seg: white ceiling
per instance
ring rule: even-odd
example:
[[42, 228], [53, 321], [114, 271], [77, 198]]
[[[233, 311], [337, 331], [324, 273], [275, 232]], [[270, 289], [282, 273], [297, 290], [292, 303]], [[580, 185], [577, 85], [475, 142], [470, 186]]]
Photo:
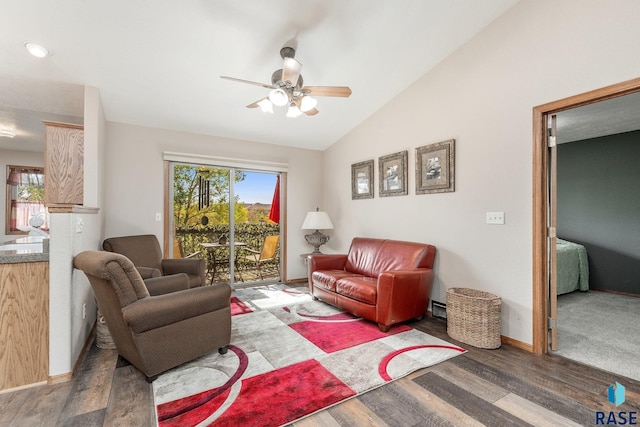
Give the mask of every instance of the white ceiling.
[[[514, 4], [518, 0], [270, 0], [121, 0], [99, 1], [75, 0], [2, 0], [0, 36], [0, 128], [16, 129], [18, 136], [12, 140], [1, 137], [0, 148], [42, 150], [41, 140], [30, 127], [41, 120], [34, 112], [48, 112], [46, 119], [77, 122], [82, 116], [83, 84], [99, 88], [107, 120], [144, 126], [322, 150], [327, 148], [458, 48]], [[280, 48], [286, 45], [297, 47], [296, 59], [301, 62], [305, 85], [349, 86], [353, 92], [350, 98], [319, 98], [320, 115], [285, 118], [283, 108], [272, 115], [245, 106], [267, 95], [267, 89], [219, 79], [220, 74], [269, 84], [272, 72], [281, 67]], [[23, 47], [25, 41], [43, 43], [53, 54], [45, 59], [32, 58]]]

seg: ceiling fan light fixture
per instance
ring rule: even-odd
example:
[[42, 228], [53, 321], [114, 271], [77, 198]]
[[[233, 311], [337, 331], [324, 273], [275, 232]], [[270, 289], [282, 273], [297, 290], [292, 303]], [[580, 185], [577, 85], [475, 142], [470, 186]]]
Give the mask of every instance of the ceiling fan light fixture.
[[262, 112], [273, 114], [273, 105], [271, 101], [266, 98], [257, 103], [260, 107]]
[[307, 96], [302, 97], [300, 105], [300, 110], [305, 113], [313, 109], [317, 106], [318, 103], [317, 99], [307, 95]]
[[293, 117], [291, 118], [297, 117], [303, 114], [303, 113], [295, 104], [291, 103], [286, 114], [287, 117]]
[[278, 89], [273, 89], [269, 94], [269, 100], [274, 104], [272, 105], [280, 106], [284, 106], [288, 104], [289, 102], [289, 97], [286, 92], [282, 89], [280, 88], [276, 88]]

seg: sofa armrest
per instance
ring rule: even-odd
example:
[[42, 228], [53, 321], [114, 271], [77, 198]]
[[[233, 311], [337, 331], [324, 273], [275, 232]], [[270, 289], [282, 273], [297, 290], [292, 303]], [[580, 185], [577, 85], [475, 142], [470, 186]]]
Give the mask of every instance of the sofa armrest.
[[171, 275], [144, 279], [144, 282], [151, 296], [156, 296], [189, 289], [189, 279], [186, 273], [180, 273]]
[[149, 267], [140, 267], [136, 266], [135, 268], [137, 269], [143, 279], [147, 279], [151, 278], [160, 277], [162, 276], [162, 272], [158, 269]]
[[308, 259], [309, 271], [323, 270], [341, 270], [345, 267], [347, 258], [347, 254], [318, 254], [314, 255], [310, 255]]
[[231, 288], [227, 285], [217, 285], [215, 286], [205, 286], [158, 296], [153, 296], [141, 299], [125, 307], [122, 311], [124, 319], [133, 332], [138, 334], [225, 308], [229, 308], [230, 304]]
[[308, 265], [308, 286], [313, 294], [313, 289], [312, 272], [320, 270], [343, 270], [346, 264], [347, 258], [347, 254], [317, 254], [313, 255], [309, 255], [307, 263]]
[[182, 259], [179, 258], [175, 259], [162, 259], [162, 268], [165, 275], [181, 273], [185, 273], [189, 275], [204, 277], [205, 267], [205, 262], [203, 259], [195, 258]]
[[[428, 305], [434, 274], [433, 269], [427, 268], [412, 270], [404, 270], [386, 271], [380, 274], [378, 278], [378, 293], [377, 310], [378, 322], [386, 325], [390, 325], [396, 322], [398, 318], [408, 318], [421, 315], [425, 313]], [[413, 313], [407, 317], [405, 313]]]

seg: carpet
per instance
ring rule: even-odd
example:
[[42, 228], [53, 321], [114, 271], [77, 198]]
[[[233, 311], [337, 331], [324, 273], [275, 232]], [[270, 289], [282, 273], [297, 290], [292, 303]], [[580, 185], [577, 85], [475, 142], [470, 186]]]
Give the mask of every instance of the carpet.
[[319, 301], [313, 301], [307, 293], [267, 287], [259, 291], [263, 296], [242, 303], [256, 310], [232, 317], [232, 336], [230, 349], [226, 355], [210, 354], [160, 375], [153, 384], [159, 426], [280, 426], [294, 421], [399, 378], [419, 369], [433, 365], [465, 352], [465, 350], [405, 325], [394, 325], [388, 333], [381, 333], [374, 323], [362, 320]]
[[640, 352], [640, 330], [637, 326], [640, 322], [640, 298], [596, 291], [582, 292], [578, 291], [558, 296], [558, 350], [555, 354], [598, 368], [640, 381], [640, 364], [637, 359]]

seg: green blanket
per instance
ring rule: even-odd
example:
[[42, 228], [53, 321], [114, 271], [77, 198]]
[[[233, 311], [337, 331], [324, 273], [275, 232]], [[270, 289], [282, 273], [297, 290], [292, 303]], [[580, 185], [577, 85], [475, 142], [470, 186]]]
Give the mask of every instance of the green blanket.
[[557, 295], [568, 293], [577, 290], [585, 291], [589, 290], [589, 269], [586, 248], [582, 245], [564, 240], [558, 238], [556, 246], [557, 262]]

